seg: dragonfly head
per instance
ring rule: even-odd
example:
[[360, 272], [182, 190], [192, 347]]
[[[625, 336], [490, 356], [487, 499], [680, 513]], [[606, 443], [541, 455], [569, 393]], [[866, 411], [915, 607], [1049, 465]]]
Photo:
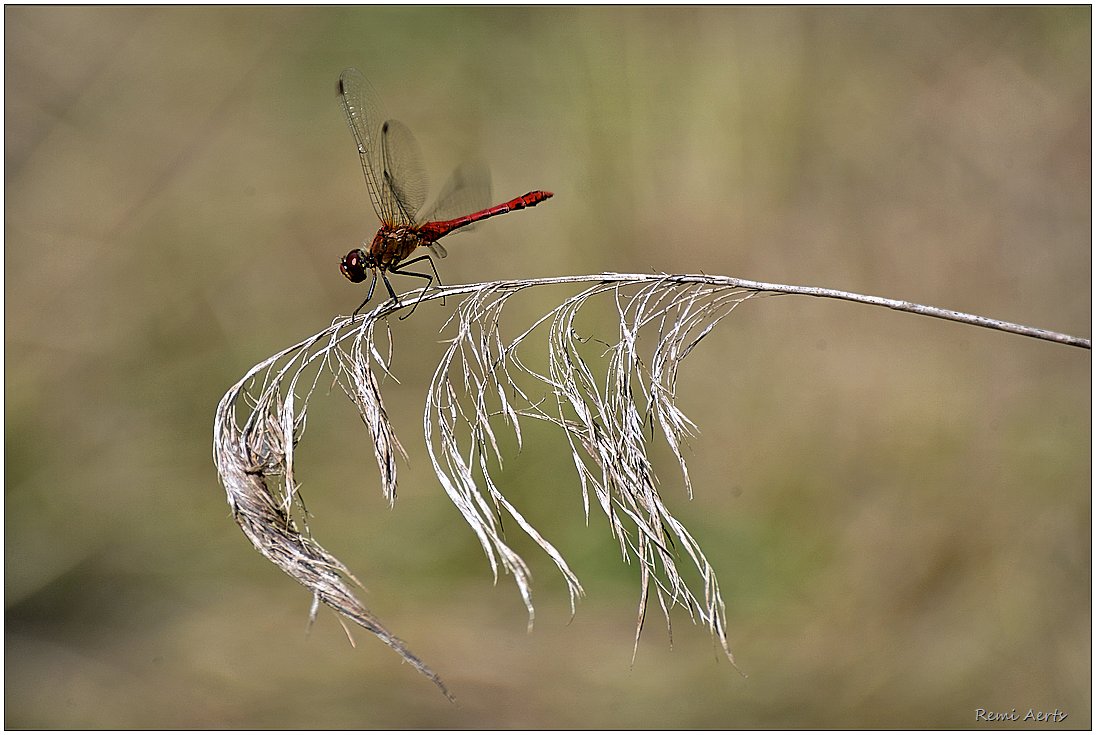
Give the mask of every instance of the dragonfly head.
[[354, 283], [359, 283], [363, 281], [367, 278], [369, 270], [376, 266], [372, 257], [359, 247], [350, 251], [340, 262], [340, 270], [347, 279]]

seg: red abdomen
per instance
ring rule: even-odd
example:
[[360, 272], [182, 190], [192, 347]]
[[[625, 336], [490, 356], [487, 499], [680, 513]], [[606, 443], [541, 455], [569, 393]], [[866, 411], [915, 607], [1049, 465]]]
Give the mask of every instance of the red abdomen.
[[419, 232], [425, 242], [432, 242], [450, 232], [478, 221], [513, 211], [535, 206], [553, 196], [551, 192], [537, 190], [508, 201], [474, 213], [450, 220], [430, 222], [424, 224], [419, 228]]

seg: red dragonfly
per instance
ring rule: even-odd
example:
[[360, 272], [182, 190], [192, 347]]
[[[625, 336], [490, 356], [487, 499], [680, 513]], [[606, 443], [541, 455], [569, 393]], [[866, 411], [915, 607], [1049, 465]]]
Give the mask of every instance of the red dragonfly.
[[[350, 282], [359, 283], [373, 275], [365, 300], [354, 313], [358, 313], [372, 297], [379, 275], [393, 300], [399, 301], [387, 277], [388, 272], [427, 279], [423, 294], [435, 279], [441, 282], [430, 254], [444, 259], [446, 251], [438, 240], [449, 233], [484, 219], [534, 206], [554, 195], [550, 192], [534, 191], [495, 206], [484, 208], [490, 199], [490, 177], [484, 166], [464, 166], [457, 169], [444, 187], [433, 207], [424, 212], [427, 179], [417, 144], [406, 126], [395, 120], [385, 120], [377, 93], [358, 69], [348, 68], [341, 73], [338, 84], [338, 95], [357, 147], [372, 202], [381, 224], [368, 249], [355, 248], [342, 258], [339, 269]], [[403, 270], [408, 266], [425, 260], [429, 262], [434, 275]], [[406, 260], [419, 246], [425, 246], [431, 253]]]

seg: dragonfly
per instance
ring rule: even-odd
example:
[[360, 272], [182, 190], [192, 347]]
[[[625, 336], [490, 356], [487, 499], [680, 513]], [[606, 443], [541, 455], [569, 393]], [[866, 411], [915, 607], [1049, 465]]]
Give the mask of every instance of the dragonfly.
[[[413, 313], [432, 283], [441, 281], [432, 257], [444, 258], [448, 254], [439, 240], [448, 234], [482, 220], [534, 206], [553, 196], [551, 192], [537, 190], [490, 207], [490, 175], [482, 164], [465, 165], [458, 168], [442, 188], [433, 206], [425, 209], [427, 178], [418, 146], [409, 129], [397, 120], [386, 119], [376, 91], [359, 70], [349, 67], [340, 74], [337, 87], [339, 100], [357, 147], [372, 204], [381, 224], [369, 246], [351, 249], [340, 261], [340, 271], [352, 283], [361, 283], [372, 275], [366, 298], [355, 311], [354, 316], [371, 300], [379, 277], [395, 303], [399, 300], [387, 276], [391, 273], [426, 279], [427, 283], [411, 311], [401, 319]], [[433, 274], [405, 270], [409, 266], [428, 261]], [[429, 253], [408, 259], [420, 247], [426, 248]]]

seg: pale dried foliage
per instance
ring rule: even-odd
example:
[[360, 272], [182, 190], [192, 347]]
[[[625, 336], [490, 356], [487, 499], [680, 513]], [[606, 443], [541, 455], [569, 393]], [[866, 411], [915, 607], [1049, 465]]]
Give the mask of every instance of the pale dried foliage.
[[[699, 342], [739, 304], [764, 293], [795, 293], [868, 303], [1089, 348], [1089, 340], [911, 303], [817, 288], [769, 284], [725, 277], [605, 274], [489, 283], [434, 289], [423, 299], [460, 298], [443, 332], [451, 336], [427, 390], [424, 424], [427, 451], [441, 485], [478, 538], [497, 579], [499, 568], [512, 575], [527, 607], [531, 626], [534, 614], [530, 569], [502, 532], [508, 518], [547, 554], [558, 568], [569, 588], [572, 611], [584, 588], [561, 552], [522, 514], [498, 479], [505, 459], [501, 431], [511, 432], [520, 450], [523, 422], [535, 420], [560, 429], [570, 453], [588, 522], [592, 505], [601, 510], [626, 562], [636, 562], [639, 580], [638, 642], [652, 590], [668, 626], [674, 606], [708, 628], [733, 663], [727, 639], [724, 605], [715, 573], [696, 540], [664, 504], [649, 452], [656, 430], [678, 463], [685, 492], [692, 494], [685, 447], [696, 427], [675, 404], [679, 366]], [[314, 594], [312, 616], [321, 602], [381, 639], [449, 695], [440, 678], [376, 620], [352, 592], [358, 583], [349, 570], [312, 539], [294, 473], [294, 451], [304, 432], [309, 401], [326, 374], [355, 405], [371, 437], [384, 496], [395, 502], [399, 456], [404, 454], [385, 409], [379, 384], [390, 375], [392, 338], [386, 317], [401, 307], [390, 301], [357, 318], [338, 318], [324, 331], [256, 365], [220, 400], [214, 426], [214, 459], [236, 521], [259, 551]], [[514, 295], [532, 288], [591, 282], [509, 339], [502, 336], [503, 311]], [[615, 313], [615, 335], [575, 324], [588, 304], [586, 323], [596, 324]], [[384, 328], [383, 350], [376, 328]], [[416, 291], [404, 299], [413, 304]]]
[[[325, 331], [291, 347], [256, 365], [224, 396], [218, 406], [214, 428], [214, 459], [235, 520], [258, 551], [313, 593], [312, 619], [321, 602], [384, 641], [452, 698], [441, 679], [390, 632], [359, 602], [351, 587], [361, 585], [351, 572], [313, 539], [307, 527], [307, 516], [294, 474], [294, 451], [305, 430], [308, 403], [322, 375], [331, 370], [371, 431], [384, 492], [392, 503], [396, 489], [396, 453], [404, 453], [386, 416], [376, 377], [370, 365], [373, 361], [385, 370], [387, 362], [372, 350], [375, 321], [367, 321], [357, 329], [348, 329], [352, 321], [342, 318]], [[248, 409], [242, 427], [237, 420], [240, 408]]]
[[[603, 282], [567, 299], [509, 342], [501, 338], [499, 325], [505, 304], [522, 289], [509, 283], [481, 289], [463, 301], [450, 320], [455, 333], [431, 381], [424, 424], [431, 461], [444, 488], [476, 534], [497, 575], [499, 565], [514, 577], [533, 621], [533, 608], [528, 567], [502, 537], [505, 513], [554, 561], [569, 587], [572, 609], [583, 591], [577, 576], [557, 549], [510, 503], [491, 471], [503, 463], [496, 431], [501, 420], [521, 445], [521, 420], [540, 419], [562, 430], [569, 446], [588, 520], [592, 498], [605, 517], [626, 561], [637, 560], [641, 587], [636, 645], [651, 588], [669, 624], [671, 607], [680, 605], [711, 631], [728, 655], [724, 607], [714, 570], [696, 541], [664, 504], [648, 451], [647, 427], [657, 427], [677, 460], [691, 496], [684, 445], [695, 426], [675, 404], [678, 366], [704, 336], [736, 306], [757, 293], [741, 289], [698, 284], [679, 284], [657, 279], [646, 284]], [[579, 313], [593, 298], [608, 294], [619, 320], [613, 343], [592, 340], [575, 326]], [[538, 372], [521, 359], [521, 349], [544, 352], [531, 335], [547, 331], [547, 369]], [[700, 577], [699, 589], [692, 589], [677, 566], [682, 562], [693, 565]], [[640, 334], [652, 331], [655, 336], [652, 355], [640, 355]], [[590, 344], [603, 345], [595, 353], [606, 369], [589, 363]]]

